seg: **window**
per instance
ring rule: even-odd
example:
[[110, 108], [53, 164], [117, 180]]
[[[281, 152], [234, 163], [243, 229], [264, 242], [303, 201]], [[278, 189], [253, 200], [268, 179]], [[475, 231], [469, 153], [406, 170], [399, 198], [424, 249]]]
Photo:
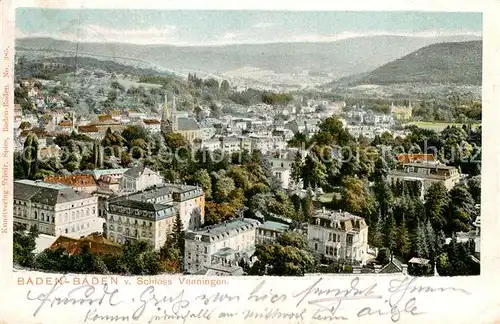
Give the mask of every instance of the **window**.
[[92, 209], [92, 214], [95, 215], [96, 213], [96, 209], [94, 206]]
[[205, 245], [204, 250], [205, 255], [207, 252], [208, 254], [208, 249]]
[[55, 223], [55, 218], [56, 217], [52, 216], [52, 223]]
[[318, 249], [318, 243], [314, 243], [314, 248], [316, 252]]
[[65, 228], [65, 232], [67, 235], [68, 231], [68, 228]]
[[351, 235], [347, 235], [347, 243], [353, 243], [353, 236]]
[[34, 219], [38, 219], [38, 215], [36, 210], [34, 213]]

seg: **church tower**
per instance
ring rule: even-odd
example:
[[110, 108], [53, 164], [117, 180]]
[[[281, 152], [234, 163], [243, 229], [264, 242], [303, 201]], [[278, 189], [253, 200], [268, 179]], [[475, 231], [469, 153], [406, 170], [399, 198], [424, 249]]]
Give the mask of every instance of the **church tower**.
[[164, 100], [164, 105], [162, 114], [161, 119], [161, 128], [162, 132], [166, 133], [177, 132], [178, 128], [177, 121], [176, 107], [175, 96], [172, 97], [172, 103], [171, 107], [169, 106], [168, 99], [167, 95], [165, 93]]
[[176, 111], [176, 105], [175, 96], [172, 96], [172, 102], [171, 119], [170, 117], [172, 128], [171, 126], [172, 132], [177, 132], [178, 128], [177, 116]]
[[168, 105], [168, 99], [166, 93], [164, 96], [164, 105], [162, 114], [161, 119], [161, 131], [166, 134], [171, 132], [171, 114], [170, 109]]

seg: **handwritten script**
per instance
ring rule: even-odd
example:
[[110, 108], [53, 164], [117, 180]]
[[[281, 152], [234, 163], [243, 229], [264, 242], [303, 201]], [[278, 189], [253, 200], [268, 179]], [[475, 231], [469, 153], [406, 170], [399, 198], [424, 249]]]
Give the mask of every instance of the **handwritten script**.
[[471, 295], [467, 290], [451, 287], [433, 287], [419, 284], [418, 278], [405, 277], [394, 279], [380, 285], [372, 278], [362, 279], [354, 276], [349, 282], [337, 283], [321, 278], [314, 278], [310, 281], [304, 280], [296, 280], [293, 288], [279, 289], [279, 285], [272, 285], [272, 278], [264, 278], [251, 285], [251, 289], [238, 289], [236, 294], [233, 290], [222, 287], [212, 287], [201, 289], [192, 287], [138, 286], [132, 292], [130, 287], [117, 285], [113, 287], [107, 284], [97, 286], [91, 285], [65, 286], [63, 277], [43, 292], [31, 290], [27, 292], [28, 307], [33, 307], [33, 316], [37, 317], [45, 311], [53, 314], [55, 310], [70, 306], [73, 312], [81, 312], [84, 322], [108, 321], [113, 322], [133, 322], [138, 321], [150, 323], [170, 321], [185, 322], [224, 319], [232, 319], [240, 321], [266, 321], [275, 322], [281, 320], [289, 322], [347, 320], [354, 318], [383, 317], [396, 323], [405, 316], [418, 316], [427, 312], [419, 305], [419, 299], [423, 299], [432, 294], [448, 294]]

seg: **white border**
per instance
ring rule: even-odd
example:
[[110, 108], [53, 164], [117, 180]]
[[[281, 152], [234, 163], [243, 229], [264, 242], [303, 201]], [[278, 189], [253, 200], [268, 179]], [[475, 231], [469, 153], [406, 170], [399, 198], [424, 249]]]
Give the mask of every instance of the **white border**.
[[[276, 0], [272, 1], [167, 1], [161, 2], [152, 0], [132, 1], [87, 0], [77, 1], [36, 1], [30, 0], [15, 4], [19, 7], [81, 8], [178, 9], [280, 10], [329, 10], [370, 11], [397, 10], [483, 12], [483, 142], [482, 225], [481, 250], [481, 277], [430, 278], [419, 280], [420, 285], [464, 288], [472, 293], [467, 298], [459, 294], [443, 293], [422, 294], [418, 296], [419, 308], [427, 313], [416, 317], [404, 317], [399, 321], [406, 323], [495, 323], [500, 321], [499, 293], [499, 251], [498, 235], [500, 228], [500, 218], [497, 213], [497, 203], [500, 199], [500, 174], [497, 169], [500, 164], [499, 145], [496, 141], [499, 121], [500, 98], [498, 88], [500, 84], [500, 26], [498, 17], [500, 3], [495, 1], [400, 1], [352, 1], [337, 3], [312, 0], [305, 2]], [[12, 259], [12, 212], [10, 208], [7, 216], [9, 234], [0, 234], [0, 245], [4, 249], [0, 255], [2, 272], [0, 276], [0, 323], [18, 323], [73, 322], [83, 320], [86, 311], [80, 307], [46, 307], [36, 319], [31, 316], [34, 309], [33, 302], [28, 302], [25, 297], [28, 289], [43, 293], [48, 287], [28, 287], [15, 285], [15, 278], [28, 276], [24, 274], [13, 273], [11, 269]], [[230, 279], [231, 285], [202, 289], [198, 286], [175, 285], [157, 288], [159, 294], [171, 294], [179, 289], [185, 288], [185, 296], [193, 297], [203, 291], [239, 294], [248, 294], [263, 278], [240, 277]], [[6, 68], [3, 58], [4, 49], [8, 46], [13, 49], [14, 6], [8, 1], [2, 1], [2, 59], [1, 72]], [[313, 283], [314, 277], [300, 278], [265, 278], [273, 291], [290, 294], [300, 288]], [[0, 155], [0, 168], [5, 165], [12, 167], [12, 121], [10, 113], [9, 131], [1, 133], [0, 144], [2, 152], [7, 149], [7, 156]], [[326, 276], [322, 285], [326, 287], [347, 287], [353, 276]], [[387, 286], [391, 276], [362, 276], [363, 286], [376, 282], [379, 287]], [[126, 286], [122, 284], [119, 288], [129, 296], [137, 296], [145, 288], [134, 285]], [[12, 207], [12, 173], [9, 173], [9, 185], [1, 187], [3, 197], [6, 191], [9, 199], [1, 202]], [[224, 309], [233, 310], [244, 308], [245, 303], [226, 305]], [[375, 322], [391, 322], [388, 316], [370, 318]], [[12, 90], [12, 79], [1, 78], [0, 90], [8, 82]], [[345, 311], [350, 312], [361, 303], [357, 302], [346, 306]], [[10, 51], [8, 66], [12, 74], [13, 51]], [[122, 304], [120, 312], [130, 311], [131, 306]], [[251, 322], [285, 322], [274, 319], [266, 321], [247, 320]], [[13, 98], [12, 93], [8, 100], [12, 112]], [[251, 305], [254, 310], [268, 305]], [[74, 288], [74, 286], [63, 286], [60, 291]], [[282, 308], [292, 307], [290, 303], [285, 303]], [[46, 277], [42, 274], [30, 274], [31, 276]], [[100, 311], [110, 310], [101, 305]], [[211, 319], [216, 323], [223, 322], [219, 319]], [[381, 292], [384, 296], [389, 296], [388, 292]], [[171, 278], [174, 283], [179, 279]], [[349, 320], [355, 319], [349, 315]]]

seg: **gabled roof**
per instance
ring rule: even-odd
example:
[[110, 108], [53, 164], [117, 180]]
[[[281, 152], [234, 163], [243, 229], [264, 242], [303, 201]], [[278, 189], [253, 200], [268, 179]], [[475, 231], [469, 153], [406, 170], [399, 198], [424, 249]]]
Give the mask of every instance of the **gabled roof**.
[[402, 273], [403, 271], [403, 264], [400, 260], [393, 256], [391, 261], [380, 270], [379, 273]]
[[59, 203], [63, 203], [67, 202], [76, 201], [92, 197], [91, 195], [86, 193], [77, 191], [71, 187], [58, 184], [53, 184], [39, 181], [22, 180], [14, 182], [14, 199], [29, 201], [46, 205], [51, 205], [53, 206]]
[[199, 127], [200, 128], [197, 122], [194, 118], [186, 117], [178, 117], [177, 120], [177, 129], [180, 131], [182, 131], [199, 130]]
[[133, 178], [138, 178], [143, 174], [146, 169], [146, 168], [143, 164], [132, 167], [125, 172], [124, 171], [124, 176], [130, 177]]

